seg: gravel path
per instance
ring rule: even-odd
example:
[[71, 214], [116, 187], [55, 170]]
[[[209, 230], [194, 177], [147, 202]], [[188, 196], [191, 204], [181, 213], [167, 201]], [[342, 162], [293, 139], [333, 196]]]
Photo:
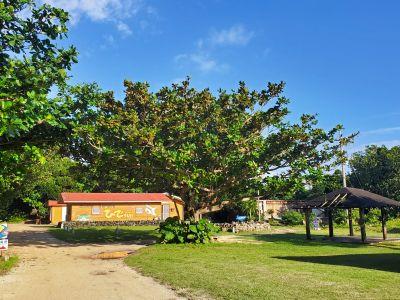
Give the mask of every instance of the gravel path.
[[152, 279], [141, 275], [125, 265], [121, 259], [103, 260], [89, 258], [101, 252], [116, 251], [134, 251], [144, 246], [128, 244], [108, 244], [72, 245], [60, 241], [52, 237], [47, 231], [47, 227], [27, 224], [10, 224], [10, 253], [16, 253], [20, 258], [20, 264], [7, 275], [0, 277], [0, 299], [55, 299], [59, 300], [66, 299], [183, 299], [176, 295], [174, 291], [156, 282]]

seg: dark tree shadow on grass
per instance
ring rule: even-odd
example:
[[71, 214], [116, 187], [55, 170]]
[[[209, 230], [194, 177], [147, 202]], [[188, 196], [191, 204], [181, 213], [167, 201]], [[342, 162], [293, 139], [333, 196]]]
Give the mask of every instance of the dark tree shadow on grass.
[[322, 256], [284, 256], [274, 257], [274, 258], [293, 261], [310, 263], [321, 264], [334, 265], [356, 267], [360, 268], [384, 271], [391, 272], [400, 273], [400, 254], [396, 253], [383, 253], [379, 254], [354, 254], [344, 255]]
[[[355, 243], [344, 243], [336, 242], [331, 240], [327, 237], [322, 235], [314, 235], [311, 240], [307, 240], [305, 234], [295, 233], [282, 233], [276, 234], [270, 233], [272, 234], [252, 234], [247, 236], [252, 238], [258, 241], [280, 243], [288, 243], [299, 246], [332, 246], [346, 248], [356, 248], [365, 247], [365, 244]], [[246, 234], [242, 236], [246, 239]]]
[[390, 234], [396, 234], [400, 233], [400, 228], [390, 228], [392, 229], [388, 229], [387, 232]]

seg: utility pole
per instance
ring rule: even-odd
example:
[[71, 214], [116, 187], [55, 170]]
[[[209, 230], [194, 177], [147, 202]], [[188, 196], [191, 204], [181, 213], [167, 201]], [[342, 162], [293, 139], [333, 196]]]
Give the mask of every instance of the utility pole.
[[[343, 159], [341, 163], [342, 175], [342, 179], [343, 187], [347, 187], [346, 176], [345, 164], [345, 160], [343, 156]], [[343, 146], [342, 131], [340, 134], [339, 144], [340, 142], [340, 151], [343, 152]]]
[[[346, 162], [343, 151], [343, 144], [342, 131], [340, 134], [339, 144], [340, 142], [340, 150], [343, 154], [341, 165], [342, 173], [342, 183], [344, 188], [347, 187], [346, 176], [345, 164]], [[349, 234], [350, 236], [354, 236], [353, 224], [352, 215], [352, 209], [350, 208], [345, 212], [347, 213], [349, 230]]]

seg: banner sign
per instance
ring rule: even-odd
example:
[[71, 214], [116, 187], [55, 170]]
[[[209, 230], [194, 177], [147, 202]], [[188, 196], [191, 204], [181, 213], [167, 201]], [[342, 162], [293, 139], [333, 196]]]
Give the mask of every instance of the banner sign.
[[237, 215], [236, 217], [236, 221], [243, 222], [248, 218], [245, 216]]
[[0, 251], [4, 250], [8, 250], [8, 239], [0, 239]]
[[0, 223], [0, 239], [6, 239], [8, 236], [8, 227], [7, 223]]

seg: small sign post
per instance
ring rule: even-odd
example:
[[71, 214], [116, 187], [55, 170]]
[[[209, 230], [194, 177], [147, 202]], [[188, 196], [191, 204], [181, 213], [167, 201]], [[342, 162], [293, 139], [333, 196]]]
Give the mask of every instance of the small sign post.
[[8, 227], [7, 223], [0, 223], [0, 257], [5, 257], [6, 260], [7, 258], [8, 257], [4, 255], [4, 251], [8, 250]]
[[6, 251], [4, 250], [8, 250], [8, 239], [0, 239], [0, 248], [1, 252]]

